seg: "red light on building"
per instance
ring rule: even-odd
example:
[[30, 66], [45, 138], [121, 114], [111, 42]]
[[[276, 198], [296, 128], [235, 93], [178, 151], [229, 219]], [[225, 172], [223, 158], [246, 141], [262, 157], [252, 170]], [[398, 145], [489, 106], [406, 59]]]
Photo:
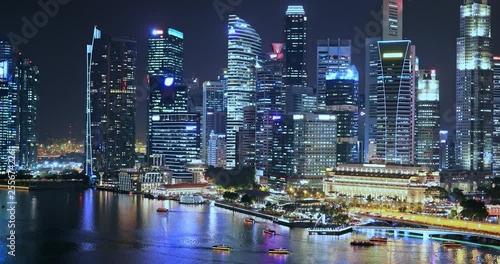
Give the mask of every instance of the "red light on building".
[[283, 52], [283, 50], [284, 44], [280, 43], [272, 43], [272, 46], [273, 52], [274, 53], [270, 54], [271, 59], [277, 61], [283, 59], [284, 56], [282, 52]]

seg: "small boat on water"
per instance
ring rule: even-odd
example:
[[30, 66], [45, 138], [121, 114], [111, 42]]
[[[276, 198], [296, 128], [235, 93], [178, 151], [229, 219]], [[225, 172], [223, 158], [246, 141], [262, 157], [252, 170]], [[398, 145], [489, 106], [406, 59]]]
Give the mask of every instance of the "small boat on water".
[[383, 237], [373, 237], [368, 241], [379, 243], [387, 243], [387, 238]]
[[157, 208], [157, 212], [168, 212], [168, 209], [166, 208]]
[[214, 250], [225, 251], [229, 251], [233, 249], [229, 246], [224, 244], [220, 245], [215, 245], [211, 248]]
[[444, 247], [450, 248], [461, 247], [462, 245], [458, 243], [454, 242], [444, 242]]
[[269, 249], [269, 253], [272, 254], [290, 254], [291, 252], [291, 251], [285, 248], [277, 248], [273, 249]]
[[252, 218], [247, 217], [244, 219], [245, 223], [254, 223], [255, 220]]
[[353, 246], [374, 246], [375, 244], [374, 242], [367, 240], [354, 240], [349, 243]]
[[268, 228], [266, 228], [262, 231], [264, 232], [262, 233], [269, 234], [275, 235], [277, 233], [275, 231]]

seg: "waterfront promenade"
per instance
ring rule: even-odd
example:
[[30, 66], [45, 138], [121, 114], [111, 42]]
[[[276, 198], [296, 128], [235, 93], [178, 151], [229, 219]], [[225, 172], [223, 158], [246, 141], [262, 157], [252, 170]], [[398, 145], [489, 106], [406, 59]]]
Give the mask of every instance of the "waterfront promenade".
[[271, 220], [275, 223], [285, 226], [292, 227], [313, 227], [317, 221], [311, 219], [297, 220], [288, 219], [281, 217], [262, 213], [256, 210], [253, 210], [240, 207], [237, 205], [232, 205], [218, 202], [214, 202], [215, 206], [230, 210], [262, 218], [269, 220]]
[[[493, 224], [482, 222], [467, 221], [454, 219], [450, 219], [426, 215], [412, 214], [388, 211], [384, 211], [366, 208], [351, 208], [351, 213], [363, 217], [367, 217], [380, 220], [401, 222], [402, 223], [423, 225], [433, 227], [447, 228], [447, 229], [460, 232], [466, 232], [472, 235], [485, 236], [492, 237], [500, 240], [500, 228], [498, 224]], [[376, 216], [366, 213], [380, 213], [380, 216]]]

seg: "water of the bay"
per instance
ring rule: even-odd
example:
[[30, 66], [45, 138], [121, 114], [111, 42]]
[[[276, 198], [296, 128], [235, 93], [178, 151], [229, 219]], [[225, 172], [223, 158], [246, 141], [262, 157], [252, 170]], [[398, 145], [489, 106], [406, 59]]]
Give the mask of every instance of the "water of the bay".
[[[290, 228], [275, 224], [268, 220], [256, 218], [256, 224], [244, 224], [244, 215], [210, 205], [181, 205], [177, 202], [152, 200], [136, 195], [119, 194], [88, 189], [80, 191], [72, 190], [16, 191], [15, 229], [8, 229], [9, 212], [8, 207], [0, 209], [0, 233], [4, 239], [0, 240], [0, 263], [143, 263], [289, 263], [465, 263], [500, 263], [500, 252], [492, 248], [467, 245], [454, 249], [445, 249], [442, 245], [443, 241], [390, 235], [388, 244], [365, 248], [353, 247], [348, 243], [354, 238], [368, 238], [375, 235], [382, 236], [387, 234], [367, 231], [339, 236], [311, 236], [302, 228]], [[8, 255], [7, 238], [11, 230], [15, 230], [15, 257]], [[268, 248], [284, 247], [291, 250], [292, 254], [284, 256], [269, 255]], [[212, 245], [227, 244], [235, 249], [230, 252], [213, 252]], [[0, 192], [0, 204], [7, 205], [7, 191]], [[261, 232], [267, 227], [276, 230], [277, 234], [273, 236]], [[169, 208], [169, 213], [156, 213], [158, 207]]]

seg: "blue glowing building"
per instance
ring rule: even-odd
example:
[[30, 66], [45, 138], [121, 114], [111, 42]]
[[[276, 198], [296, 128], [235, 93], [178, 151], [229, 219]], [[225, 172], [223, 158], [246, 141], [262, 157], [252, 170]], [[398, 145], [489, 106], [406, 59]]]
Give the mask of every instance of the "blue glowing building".
[[331, 73], [326, 76], [326, 96], [325, 101], [326, 109], [332, 114], [337, 116], [337, 163], [356, 163], [360, 162], [359, 157], [358, 141], [359, 97], [359, 75], [356, 66], [352, 65], [341, 71]]

